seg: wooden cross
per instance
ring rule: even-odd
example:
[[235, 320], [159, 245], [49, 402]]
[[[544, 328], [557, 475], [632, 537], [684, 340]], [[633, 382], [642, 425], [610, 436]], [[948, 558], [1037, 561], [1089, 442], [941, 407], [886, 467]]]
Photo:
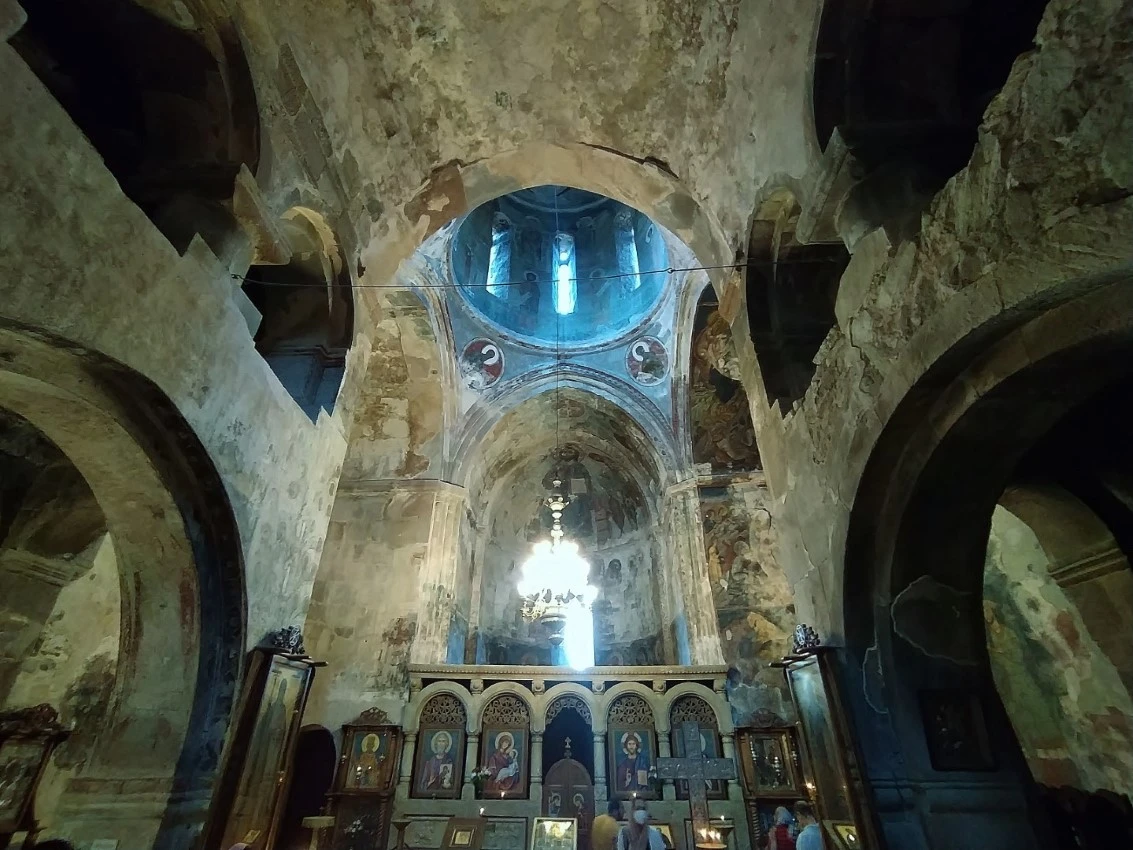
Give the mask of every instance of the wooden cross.
[[733, 758], [708, 758], [703, 755], [699, 724], [695, 722], [682, 722], [681, 727], [681, 736], [684, 746], [685, 758], [657, 758], [657, 777], [664, 779], [679, 779], [687, 781], [694, 836], [700, 835], [702, 829], [710, 829], [708, 803], [706, 789], [708, 781], [736, 779], [736, 767]]

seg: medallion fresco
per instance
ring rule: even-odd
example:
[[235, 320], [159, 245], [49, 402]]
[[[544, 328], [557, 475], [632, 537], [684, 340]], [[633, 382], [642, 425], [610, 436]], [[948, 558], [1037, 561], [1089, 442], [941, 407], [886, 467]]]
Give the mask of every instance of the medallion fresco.
[[498, 344], [488, 338], [477, 338], [468, 343], [461, 354], [459, 363], [462, 379], [465, 385], [474, 390], [486, 389], [497, 383], [503, 373], [505, 364], [503, 351]]
[[631, 377], [638, 383], [645, 386], [656, 386], [666, 377], [669, 367], [669, 355], [661, 341], [651, 336], [644, 336], [635, 340], [629, 345], [626, 355], [626, 367]]

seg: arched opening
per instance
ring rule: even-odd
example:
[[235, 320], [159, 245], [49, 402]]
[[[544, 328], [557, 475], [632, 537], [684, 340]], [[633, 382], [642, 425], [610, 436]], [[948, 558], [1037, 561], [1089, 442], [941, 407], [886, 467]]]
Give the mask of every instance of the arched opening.
[[323, 813], [334, 778], [337, 762], [337, 755], [333, 736], [329, 730], [321, 726], [306, 726], [300, 729], [293, 760], [292, 775], [302, 780], [292, 782], [282, 818], [277, 845], [281, 850], [308, 850], [313, 836], [311, 829], [302, 826], [302, 819]]
[[478, 519], [470, 550], [475, 552], [474, 598], [480, 601], [471, 623], [477, 639], [475, 653], [479, 663], [541, 665], [574, 663], [557, 652], [537, 623], [524, 622], [518, 584], [522, 568], [537, 541], [548, 537], [552, 515], [544, 503], [557, 478], [568, 501], [562, 520], [567, 539], [576, 543], [590, 566], [590, 584], [599, 590], [593, 606], [593, 664], [661, 664], [668, 656], [661, 602], [663, 580], [654, 538], [660, 507], [655, 496], [661, 465], [644, 429], [627, 413], [606, 400], [576, 388], [548, 389], [519, 403], [490, 427], [461, 471], [470, 485], [470, 500]]
[[34, 816], [44, 827], [45, 837], [61, 833], [60, 797], [90, 759], [105, 716], [111, 708], [119, 658], [121, 611], [120, 580], [113, 539], [107, 532], [106, 519], [85, 480], [64, 454], [26, 419], [0, 408], [0, 480], [4, 481], [0, 512], [0, 609], [4, 624], [0, 666], [0, 707], [8, 711], [46, 703], [58, 710], [61, 722], [73, 730], [50, 760], [36, 795]]
[[567, 695], [552, 701], [547, 711], [543, 747], [543, 775], [545, 780], [549, 770], [562, 759], [572, 759], [581, 763], [592, 779], [595, 775], [593, 746], [588, 744], [593, 740], [593, 725], [591, 710], [579, 696]]
[[849, 150], [856, 162], [852, 180], [857, 184], [848, 203], [877, 224], [900, 221], [914, 228], [921, 209], [970, 158], [985, 109], [1004, 84], [1015, 60], [1030, 49], [1047, 0], [1014, 0], [991, 4], [965, 0], [954, 2], [910, 2], [906, 0], [853, 0], [824, 4], [815, 53], [813, 101], [815, 127], [819, 142], [825, 150], [837, 133], [837, 148]]
[[[243, 571], [235, 522], [210, 458], [169, 401], [147, 380], [76, 346], [0, 327], [0, 339], [8, 356], [0, 373], [0, 406], [7, 432], [24, 435], [5, 445], [5, 465], [16, 470], [5, 495], [4, 604], [23, 606], [23, 635], [35, 632], [33, 641], [19, 640], [21, 670], [10, 683], [9, 700], [47, 698], [75, 721], [80, 732], [54, 755], [55, 790], [42, 801], [54, 805], [53, 833], [75, 840], [111, 837], [145, 846], [187, 847], [206, 814], [209, 787], [217, 770], [238, 681], [244, 645]], [[51, 682], [41, 675], [48, 660], [57, 666]], [[43, 460], [50, 477], [28, 474]], [[43, 627], [36, 626], [36, 610], [51, 612]], [[68, 657], [50, 657], [70, 646]], [[135, 791], [122, 790], [125, 779]]]
[[[1073, 652], [1100, 663], [1101, 648], [1092, 655], [1083, 649], [1085, 628], [1067, 605], [1057, 606], [1057, 574], [1039, 575], [1036, 566], [1050, 562], [1036, 535], [1009, 509], [1031, 512], [1019, 490], [1004, 488], [1035, 473], [1037, 458], [1048, 468], [1055, 437], [1078, 421], [1099, 425], [1085, 411], [1102, 411], [1105, 422], [1122, 423], [1130, 390], [1131, 312], [1125, 282], [1094, 289], [1089, 295], [1050, 310], [993, 340], [969, 341], [942, 359], [900, 403], [869, 460], [854, 506], [848, 540], [844, 591], [847, 681], [867, 773], [879, 798], [891, 790], [906, 802], [881, 809], [882, 826], [892, 842], [909, 847], [946, 847], [958, 818], [993, 846], [1012, 848], [1058, 846], [1025, 751], [1028, 725], [1043, 711], [1065, 714], [1057, 687], [1044, 688], [1027, 699], [1030, 718], [1010, 714], [1027, 679], [1019, 675], [1003, 695], [996, 687], [995, 663], [1011, 667], [1010, 653], [990, 661], [985, 631], [997, 649], [1028, 653], [1029, 674], [1041, 672], [1043, 652], [1066, 651], [1061, 672], [1073, 677], [1087, 663]], [[1122, 698], [1112, 669], [1106, 695], [1095, 703], [1082, 691], [1072, 700], [1079, 718], [1094, 712], [1107, 719], [1123, 716], [1108, 703]], [[1100, 454], [1126, 455], [1119, 424], [1113, 442], [1096, 446]], [[1029, 536], [1029, 554], [1042, 557], [1019, 561]], [[950, 815], [934, 807], [946, 795]], [[985, 629], [985, 605], [992, 616]], [[1097, 788], [1078, 789], [1086, 797]]]
[[128, 197], [135, 202], [182, 253], [196, 233], [200, 233], [220, 257], [238, 226], [224, 203], [232, 197], [234, 181], [242, 164], [255, 171], [259, 158], [259, 117], [251, 75], [235, 28], [211, 23], [184, 27], [175, 23], [179, 13], [171, 8], [165, 17], [127, 0], [30, 0], [21, 4], [28, 13], [27, 23], [12, 39], [13, 45], [98, 151]]
[[749, 241], [746, 286], [749, 330], [769, 402], [785, 416], [804, 395], [816, 370], [815, 357], [835, 324], [835, 306], [839, 285], [850, 256], [842, 242], [803, 244], [795, 238], [801, 209], [793, 194], [784, 190], [776, 193], [761, 205], [754, 219]]
[[345, 372], [345, 361], [353, 336], [354, 308], [350, 277], [333, 234], [316, 213], [295, 207], [283, 216], [282, 223], [291, 247], [291, 259], [286, 265], [253, 265], [242, 283], [244, 291], [262, 318], [254, 331], [256, 348], [287, 392], [312, 421], [317, 421], [320, 410], [332, 413]]

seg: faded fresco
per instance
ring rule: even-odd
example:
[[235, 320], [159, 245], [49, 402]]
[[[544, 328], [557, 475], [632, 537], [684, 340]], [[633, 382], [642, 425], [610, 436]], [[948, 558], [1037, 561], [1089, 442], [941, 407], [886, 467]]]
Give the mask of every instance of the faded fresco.
[[787, 719], [791, 715], [790, 702], [781, 673], [766, 666], [788, 652], [795, 619], [793, 596], [785, 576], [774, 556], [776, 540], [767, 490], [758, 482], [741, 482], [722, 486], [699, 488], [706, 558], [725, 662], [729, 665], [729, 697], [736, 723], [742, 723], [759, 710], [771, 711]]
[[984, 604], [988, 645], [995, 682], [1035, 780], [1051, 786], [1068, 785], [1090, 791], [1105, 789], [1126, 794], [1133, 792], [1133, 700], [1114, 665], [1097, 644], [1078, 609], [1049, 573], [1049, 560], [1031, 528], [1001, 506], [994, 511], [985, 571]]
[[653, 540], [645, 498], [635, 480], [602, 455], [565, 445], [557, 460], [547, 455], [534, 469], [534, 474], [517, 476], [514, 485], [501, 487], [492, 501], [486, 520], [488, 535], [483, 549], [484, 569], [478, 630], [479, 658], [486, 663], [543, 664], [549, 657], [544, 638], [520, 618], [520, 600], [515, 588], [523, 564], [535, 542], [548, 536], [552, 519], [542, 503], [558, 475], [571, 497], [563, 516], [563, 528], [591, 564], [590, 582], [599, 590], [594, 606], [596, 659], [601, 663], [661, 663], [663, 659], [658, 636], [661, 631]]
[[694, 463], [710, 464], [713, 470], [751, 470], [762, 468], [747, 396], [740, 381], [739, 365], [729, 327], [714, 305], [703, 303], [697, 308], [689, 374], [690, 421]]

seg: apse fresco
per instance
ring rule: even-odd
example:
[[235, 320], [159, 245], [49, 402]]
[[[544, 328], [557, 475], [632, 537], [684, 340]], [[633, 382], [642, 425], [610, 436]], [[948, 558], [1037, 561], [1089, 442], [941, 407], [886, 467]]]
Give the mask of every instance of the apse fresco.
[[706, 558], [725, 661], [731, 667], [729, 696], [737, 723], [764, 709], [786, 718], [791, 714], [781, 675], [766, 666], [787, 653], [796, 618], [791, 590], [774, 557], [775, 537], [766, 504], [771, 498], [764, 487], [752, 481], [717, 487], [701, 487], [700, 495]]
[[[1030, 526], [1002, 507], [994, 509], [984, 576], [984, 605], [987, 642], [996, 686], [1034, 778], [1050, 787], [1066, 785], [1092, 790], [1100, 788], [1123, 793], [1133, 792], [1133, 699], [1113, 662], [1099, 646], [1081, 612], [1050, 573], [1050, 560]], [[1117, 612], [1107, 612], [1111, 621]]]
[[740, 381], [740, 372], [730, 328], [713, 304], [703, 303], [697, 308], [689, 376], [690, 420], [694, 463], [710, 464], [713, 470], [738, 471], [760, 469], [761, 463], [747, 397]]

